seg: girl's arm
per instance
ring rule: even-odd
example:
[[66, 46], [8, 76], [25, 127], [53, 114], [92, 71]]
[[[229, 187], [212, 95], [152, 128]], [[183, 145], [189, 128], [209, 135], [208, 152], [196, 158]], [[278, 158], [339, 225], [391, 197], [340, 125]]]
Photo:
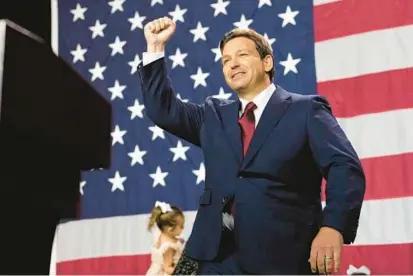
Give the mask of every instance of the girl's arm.
[[165, 251], [164, 256], [164, 269], [167, 274], [172, 275], [174, 271], [175, 267], [175, 265], [173, 259], [175, 252], [176, 252], [175, 249], [171, 248], [169, 248]]

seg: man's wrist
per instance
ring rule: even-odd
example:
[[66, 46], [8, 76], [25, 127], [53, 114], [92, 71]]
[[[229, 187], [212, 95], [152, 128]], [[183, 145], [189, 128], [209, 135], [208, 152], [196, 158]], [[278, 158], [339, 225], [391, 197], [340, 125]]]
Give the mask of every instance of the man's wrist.
[[321, 226], [320, 228], [320, 232], [335, 232], [339, 234], [343, 237], [343, 233], [337, 229], [330, 226], [324, 225], [326, 226]]
[[147, 53], [153, 53], [164, 52], [165, 48], [165, 44], [163, 43], [159, 43], [155, 44], [147, 44]]

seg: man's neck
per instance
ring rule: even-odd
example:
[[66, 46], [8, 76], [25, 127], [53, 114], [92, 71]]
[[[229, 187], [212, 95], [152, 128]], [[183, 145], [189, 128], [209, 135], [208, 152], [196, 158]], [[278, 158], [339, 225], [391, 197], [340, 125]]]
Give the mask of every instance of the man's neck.
[[271, 83], [269, 80], [262, 83], [264, 84], [254, 87], [253, 89], [249, 89], [244, 91], [238, 91], [238, 97], [249, 102], [250, 101], [251, 101], [259, 94], [266, 90], [271, 84]]

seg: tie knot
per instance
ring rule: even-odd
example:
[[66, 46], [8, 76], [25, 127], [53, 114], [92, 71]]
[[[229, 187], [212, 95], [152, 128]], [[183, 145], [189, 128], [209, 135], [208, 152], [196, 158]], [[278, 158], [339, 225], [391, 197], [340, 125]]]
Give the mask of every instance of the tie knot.
[[244, 113], [247, 113], [252, 111], [257, 107], [254, 102], [249, 102], [246, 106]]
[[249, 121], [253, 121], [255, 120], [253, 110], [257, 107], [254, 102], [249, 102], [246, 106], [244, 111], [241, 117], [247, 119]]

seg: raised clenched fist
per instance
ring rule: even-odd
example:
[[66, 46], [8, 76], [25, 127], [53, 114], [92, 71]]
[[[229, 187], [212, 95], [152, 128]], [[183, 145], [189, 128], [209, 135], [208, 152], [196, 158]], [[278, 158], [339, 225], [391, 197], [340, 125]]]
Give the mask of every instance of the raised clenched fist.
[[170, 18], [166, 17], [161, 18], [157, 19], [150, 22], [145, 25], [144, 30], [145, 39], [147, 40], [148, 50], [153, 49], [163, 50], [164, 46], [174, 33], [176, 29], [176, 25]]

